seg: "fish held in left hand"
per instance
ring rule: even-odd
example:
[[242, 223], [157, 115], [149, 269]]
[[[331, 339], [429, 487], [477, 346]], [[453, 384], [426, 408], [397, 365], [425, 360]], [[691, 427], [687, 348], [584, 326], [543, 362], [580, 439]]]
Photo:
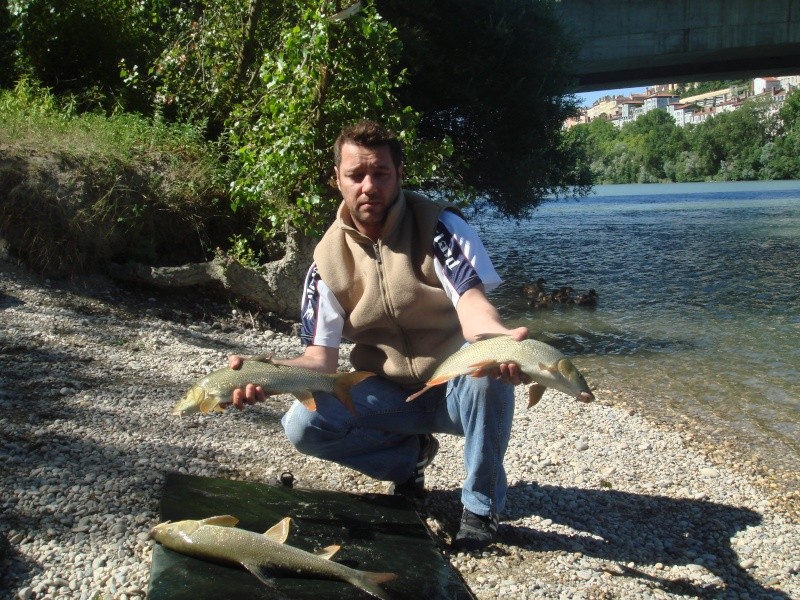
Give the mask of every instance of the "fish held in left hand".
[[289, 532], [290, 518], [286, 517], [263, 534], [235, 527], [238, 522], [238, 518], [228, 515], [222, 515], [199, 520], [187, 520], [161, 523], [150, 530], [149, 537], [171, 550], [202, 559], [242, 566], [266, 585], [271, 587], [275, 584], [271, 577], [272, 570], [296, 575], [345, 581], [382, 600], [388, 600], [386, 592], [378, 585], [398, 578], [396, 573], [363, 571], [351, 568], [330, 559], [341, 547], [332, 545], [313, 553], [285, 544]]
[[292, 394], [310, 410], [316, 410], [316, 404], [312, 394], [313, 390], [333, 393], [351, 413], [355, 415], [355, 409], [349, 391], [352, 386], [375, 374], [365, 371], [330, 374], [321, 373], [307, 368], [272, 363], [269, 359], [260, 357], [245, 360], [239, 369], [223, 368], [215, 371], [198, 380], [188, 391], [184, 397], [173, 406], [172, 415], [183, 416], [196, 413], [222, 412], [230, 404], [233, 391], [250, 383], [261, 386], [266, 396], [285, 393]]
[[583, 402], [592, 402], [595, 398], [584, 377], [571, 361], [559, 351], [546, 343], [531, 339], [518, 341], [507, 335], [501, 335], [482, 339], [459, 350], [444, 360], [436, 369], [433, 375], [426, 383], [424, 388], [408, 397], [406, 401], [412, 401], [429, 389], [459, 376], [468, 375], [475, 377], [485, 376], [502, 363], [516, 363], [522, 372], [530, 377], [535, 383], [529, 387], [528, 408], [538, 403], [547, 388], [552, 388], [570, 395]]

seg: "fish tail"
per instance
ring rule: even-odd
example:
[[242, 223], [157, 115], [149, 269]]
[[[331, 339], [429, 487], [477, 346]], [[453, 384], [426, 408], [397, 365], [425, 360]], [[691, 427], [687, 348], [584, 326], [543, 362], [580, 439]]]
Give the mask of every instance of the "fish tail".
[[355, 415], [356, 411], [350, 393], [350, 388], [360, 382], [367, 378], [376, 375], [368, 371], [355, 371], [353, 372], [343, 373], [335, 375], [334, 391], [334, 395], [341, 401], [351, 414]]
[[409, 402], [414, 400], [432, 388], [445, 383], [459, 376], [461, 373], [445, 373], [432, 378], [427, 381], [425, 387], [424, 387], [415, 393], [407, 397], [406, 402]]
[[406, 402], [410, 402], [414, 400], [423, 394], [428, 390], [436, 386], [434, 385], [429, 384], [424, 387], [418, 391], [413, 394], [409, 395], [406, 400]]
[[374, 596], [382, 600], [389, 600], [389, 596], [380, 586], [380, 584], [388, 582], [398, 578], [397, 573], [384, 572], [356, 571], [349, 579], [348, 577], [348, 582]]

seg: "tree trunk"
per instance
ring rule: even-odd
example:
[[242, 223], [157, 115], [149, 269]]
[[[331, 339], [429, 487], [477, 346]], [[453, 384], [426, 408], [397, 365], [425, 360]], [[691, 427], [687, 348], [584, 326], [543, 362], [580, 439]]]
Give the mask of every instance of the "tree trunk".
[[211, 261], [204, 263], [195, 263], [174, 267], [153, 267], [141, 264], [125, 265], [113, 264], [109, 266], [109, 275], [116, 279], [164, 288], [181, 288], [199, 286], [217, 287], [238, 298], [252, 303], [285, 319], [295, 320], [299, 318], [300, 297], [302, 292], [301, 286], [311, 261], [316, 240], [302, 236], [293, 230], [287, 232], [286, 253], [280, 260], [269, 263], [257, 270], [243, 265], [220, 250]]

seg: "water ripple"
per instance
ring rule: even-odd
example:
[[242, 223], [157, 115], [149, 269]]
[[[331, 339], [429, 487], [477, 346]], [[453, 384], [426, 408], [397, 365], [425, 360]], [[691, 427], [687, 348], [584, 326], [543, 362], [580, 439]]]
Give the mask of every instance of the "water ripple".
[[[533, 335], [573, 356], [608, 388], [624, 389], [677, 406], [685, 413], [723, 420], [729, 428], [759, 436], [765, 447], [778, 442], [793, 449], [800, 436], [800, 289], [800, 184], [762, 182], [745, 187], [701, 184], [680, 187], [681, 193], [662, 193], [670, 187], [627, 186], [625, 195], [600, 196], [579, 202], [547, 203], [529, 220], [519, 223], [487, 217], [476, 224], [505, 284], [493, 294], [493, 300], [511, 323], [528, 325]], [[546, 310], [530, 308], [520, 292], [520, 285], [544, 276], [549, 287], [570, 285], [580, 292], [593, 288], [601, 294], [596, 311], [573, 306]], [[797, 452], [789, 458], [800, 462]]]

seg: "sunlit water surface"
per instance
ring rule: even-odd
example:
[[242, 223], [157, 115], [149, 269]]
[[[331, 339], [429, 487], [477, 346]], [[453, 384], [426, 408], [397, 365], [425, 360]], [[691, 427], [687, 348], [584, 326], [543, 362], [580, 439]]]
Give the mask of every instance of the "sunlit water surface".
[[[747, 183], [599, 186], [589, 199], [544, 203], [529, 220], [519, 223], [485, 217], [474, 221], [505, 283], [491, 296], [509, 322], [528, 325], [534, 337], [549, 342], [571, 356], [595, 387], [627, 392], [654, 413], [676, 411], [741, 444], [780, 470], [800, 471], [800, 195], [800, 182], [751, 182]], [[600, 299], [595, 310], [579, 307], [531, 308], [519, 287], [542, 276], [548, 288], [570, 285], [579, 293], [595, 288]]]

